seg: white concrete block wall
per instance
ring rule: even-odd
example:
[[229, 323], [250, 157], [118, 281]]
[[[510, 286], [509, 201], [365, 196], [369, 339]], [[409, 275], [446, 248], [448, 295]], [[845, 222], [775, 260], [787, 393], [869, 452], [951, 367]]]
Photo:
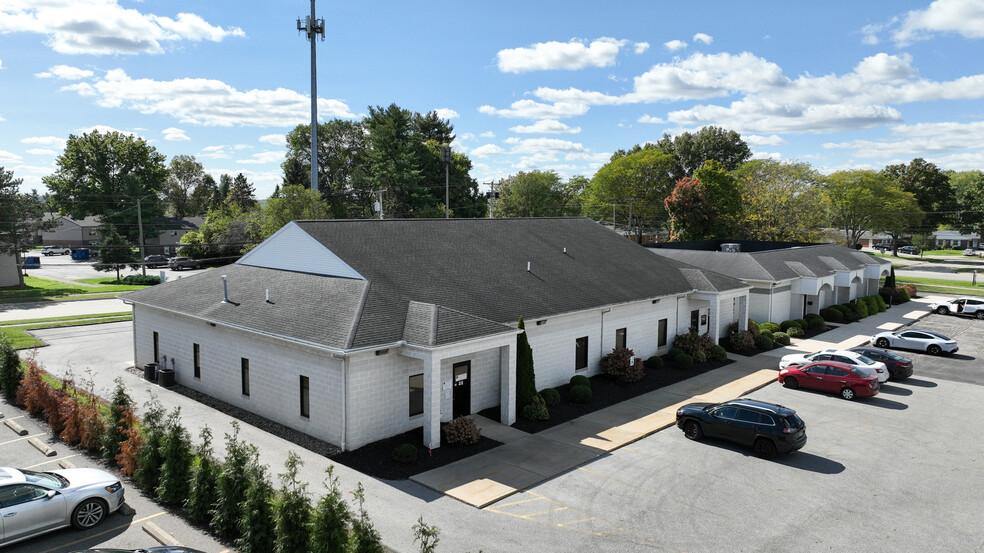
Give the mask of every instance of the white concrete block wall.
[[[153, 331], [159, 332], [159, 354], [168, 358], [168, 367], [174, 366], [177, 383], [337, 445], [341, 443], [342, 361], [309, 347], [289, 343], [220, 325], [213, 327], [206, 322], [144, 306], [134, 305], [135, 361], [138, 367], [153, 361]], [[299, 379], [301, 375], [309, 377], [310, 418], [300, 416], [300, 390]], [[241, 361], [244, 357], [249, 359], [250, 377], [250, 397], [241, 394]], [[193, 377], [193, 343], [200, 344], [201, 379]]]
[[373, 351], [350, 357], [348, 371], [348, 404], [346, 449], [354, 449], [383, 438], [403, 433], [422, 425], [423, 415], [409, 416], [409, 376], [424, 373], [422, 361], [399, 355], [394, 347], [389, 353], [377, 356]]

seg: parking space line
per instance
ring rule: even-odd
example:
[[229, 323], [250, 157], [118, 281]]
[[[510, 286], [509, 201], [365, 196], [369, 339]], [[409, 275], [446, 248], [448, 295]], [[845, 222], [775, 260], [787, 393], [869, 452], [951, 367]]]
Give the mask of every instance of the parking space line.
[[41, 553], [52, 553], [61, 549], [78, 544], [121, 529], [126, 528], [135, 524], [166, 514], [166, 510], [137, 520], [130, 521], [129, 523], [120, 525], [117, 526], [72, 542], [62, 544], [57, 547], [40, 552]]
[[[25, 436], [15, 439], [0, 443], [0, 446], [2, 446], [21, 441], [27, 440], [31, 438], [36, 437], [47, 435], [47, 433], [41, 433], [31, 436]], [[31, 467], [26, 467], [29, 468]]]
[[80, 454], [69, 455], [58, 459], [51, 459], [44, 462], [29, 466], [22, 467], [28, 469], [32, 469], [51, 463], [57, 463], [63, 460], [69, 459], [71, 458], [80, 456]]

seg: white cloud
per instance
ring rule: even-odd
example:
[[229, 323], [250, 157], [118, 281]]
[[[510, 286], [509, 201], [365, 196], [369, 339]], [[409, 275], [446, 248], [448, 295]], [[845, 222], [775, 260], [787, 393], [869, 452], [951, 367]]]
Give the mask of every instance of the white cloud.
[[208, 146], [203, 148], [199, 154], [199, 157], [214, 159], [228, 159], [231, 155], [225, 150], [229, 147], [225, 145], [215, 145], [213, 146]]
[[229, 36], [246, 36], [240, 28], [222, 28], [208, 24], [200, 16], [184, 13], [178, 14], [177, 19], [149, 14], [120, 6], [117, 0], [6, 0], [0, 7], [0, 33], [23, 32], [46, 35], [46, 44], [58, 53], [67, 54], [116, 55], [122, 54], [159, 53], [165, 51], [161, 43], [185, 40], [198, 41], [203, 40], [220, 41]]
[[526, 154], [553, 155], [588, 151], [582, 144], [560, 139], [550, 138], [523, 138], [511, 137], [504, 141], [512, 146], [511, 153]]
[[662, 124], [666, 122], [664, 119], [646, 114], [644, 114], [636, 121], [640, 123], [655, 124]]
[[647, 42], [635, 42], [634, 45], [634, 54], [642, 54], [650, 48], [650, 44]]
[[439, 108], [434, 110], [439, 118], [447, 120], [453, 119], [459, 117], [459, 113], [453, 109], [447, 108]]
[[13, 162], [17, 162], [22, 160], [21, 156], [12, 152], [0, 150], [0, 162], [8, 163]]
[[579, 126], [573, 128], [561, 122], [555, 120], [545, 119], [537, 121], [532, 125], [526, 126], [519, 126], [511, 127], [510, 130], [517, 133], [534, 134], [532, 133], [549, 134], [565, 134], [563, 133], [574, 134], [578, 133], [582, 130]]
[[509, 73], [523, 73], [532, 71], [565, 69], [572, 70], [588, 67], [604, 67], [613, 65], [620, 48], [626, 44], [627, 40], [619, 40], [603, 37], [593, 41], [587, 45], [583, 42], [575, 40], [564, 43], [554, 41], [535, 44], [527, 48], [518, 48], [502, 50], [497, 53], [499, 71]]
[[774, 134], [769, 136], [765, 136], [750, 134], [742, 137], [745, 142], [751, 146], [780, 145], [786, 144], [785, 140], [779, 136]]
[[128, 136], [137, 137], [139, 136], [135, 131], [126, 131], [105, 125], [94, 125], [89, 127], [79, 129], [78, 134], [87, 134], [96, 131], [102, 134], [117, 133]]
[[891, 133], [896, 138], [877, 141], [859, 140], [837, 143], [823, 143], [824, 149], [845, 149], [852, 150], [852, 155], [862, 158], [903, 158], [939, 156], [970, 150], [984, 151], [984, 120], [970, 123], [947, 122], [900, 125], [891, 128]]
[[33, 155], [44, 156], [55, 156], [60, 155], [56, 151], [48, 149], [40, 148], [33, 148], [26, 150], [26, 153]]
[[162, 134], [165, 135], [164, 139], [168, 141], [189, 141], [190, 139], [182, 129], [173, 127], [162, 130]]
[[31, 144], [52, 147], [64, 150], [67, 142], [67, 139], [59, 137], [49, 136], [44, 137], [29, 137], [21, 139], [21, 142], [25, 144]]
[[586, 103], [574, 103], [560, 102], [552, 104], [547, 104], [525, 99], [513, 102], [509, 109], [497, 109], [492, 106], [484, 105], [478, 108], [479, 112], [486, 114], [512, 118], [545, 119], [556, 119], [582, 115], [588, 111], [589, 107]]
[[79, 80], [93, 76], [94, 72], [90, 70], [86, 70], [66, 65], [58, 65], [50, 67], [48, 71], [35, 74], [40, 78], [55, 78], [67, 80]]
[[635, 78], [635, 90], [626, 99], [635, 102], [650, 102], [708, 98], [727, 95], [734, 92], [755, 92], [782, 86], [788, 83], [778, 65], [745, 52], [737, 55], [726, 53], [707, 55], [698, 52], [688, 58], [667, 64], [658, 64], [645, 73]]
[[286, 143], [286, 138], [284, 134], [270, 134], [259, 137], [258, 142], [265, 143], [277, 146], [284, 146]]
[[0, 70], [4, 69], [3, 68], [3, 62], [1, 58], [0, 60]]
[[929, 7], [923, 10], [914, 10], [907, 13], [902, 20], [901, 26], [893, 35], [893, 40], [900, 46], [905, 46], [915, 41], [930, 39], [934, 33], [956, 33], [968, 39], [979, 39], [984, 38], [984, 3], [979, 0], [935, 0]]
[[495, 133], [491, 131], [487, 131], [482, 133], [481, 134], [480, 132], [479, 137], [484, 138], [493, 138], [495, 137]]
[[471, 156], [482, 158], [489, 157], [487, 156], [503, 153], [505, 150], [499, 146], [494, 144], [486, 144], [476, 148], [471, 151]]
[[[91, 94], [97, 97], [96, 103], [102, 107], [131, 109], [146, 114], [160, 114], [173, 117], [181, 122], [209, 126], [293, 126], [310, 118], [310, 98], [296, 91], [285, 89], [240, 91], [219, 80], [188, 78], [165, 81], [149, 79], [132, 79], [123, 69], [114, 69], [90, 85], [75, 90], [83, 95]], [[356, 118], [344, 103], [335, 100], [318, 99], [319, 114], [328, 117]]]
[[675, 51], [683, 49], [687, 47], [687, 43], [683, 41], [679, 40], [670, 40], [672, 41], [665, 42], [664, 45], [665, 48], [671, 51]]
[[713, 41], [713, 37], [707, 34], [703, 33], [697, 33], [693, 35], [692, 39], [695, 43], [700, 42], [706, 45], [710, 45]]
[[915, 77], [916, 72], [911, 65], [912, 55], [904, 54], [897, 56], [889, 55], [885, 53], [880, 53], [873, 56], [867, 57], [855, 66], [854, 73], [869, 82], [884, 82], [888, 83], [899, 82]]
[[265, 164], [283, 161], [285, 157], [285, 153], [282, 151], [265, 151], [253, 154], [250, 158], [246, 159], [237, 160], [237, 163], [250, 164]]
[[766, 159], [781, 160], [783, 157], [781, 153], [775, 152], [753, 152], [751, 159]]

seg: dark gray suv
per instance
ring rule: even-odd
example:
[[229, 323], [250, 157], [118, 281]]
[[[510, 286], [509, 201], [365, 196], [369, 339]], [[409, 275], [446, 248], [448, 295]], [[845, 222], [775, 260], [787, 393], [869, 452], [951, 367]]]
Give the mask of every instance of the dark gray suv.
[[175, 271], [187, 268], [192, 269], [201, 269], [203, 266], [201, 261], [186, 257], [173, 257], [169, 259], [168, 266], [170, 269]]
[[676, 423], [688, 439], [699, 440], [704, 437], [719, 438], [751, 447], [756, 455], [765, 459], [772, 459], [778, 454], [790, 453], [803, 447], [807, 440], [804, 421], [791, 409], [777, 404], [746, 398], [716, 404], [706, 403], [693, 403], [682, 406], [676, 413]]

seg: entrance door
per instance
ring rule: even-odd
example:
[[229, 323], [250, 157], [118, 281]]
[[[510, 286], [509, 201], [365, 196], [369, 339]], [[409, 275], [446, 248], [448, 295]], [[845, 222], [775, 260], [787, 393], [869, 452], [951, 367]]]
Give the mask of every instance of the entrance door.
[[690, 329], [699, 329], [699, 314], [700, 314], [699, 310], [694, 310], [691, 312], [691, 316]]
[[467, 361], [453, 364], [453, 418], [465, 416], [471, 413], [470, 400], [470, 361]]

